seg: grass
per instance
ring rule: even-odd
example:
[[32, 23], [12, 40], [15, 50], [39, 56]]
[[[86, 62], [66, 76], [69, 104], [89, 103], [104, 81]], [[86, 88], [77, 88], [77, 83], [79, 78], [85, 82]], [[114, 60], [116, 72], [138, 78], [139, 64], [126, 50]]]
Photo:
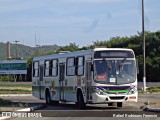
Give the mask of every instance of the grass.
[[31, 90], [27, 90], [17, 89], [0, 89], [0, 94], [31, 94], [32, 91]]
[[31, 91], [32, 85], [30, 84], [20, 84], [12, 83], [14, 84], [10, 83], [4, 83], [0, 84], [0, 94], [31, 94], [32, 90]]
[[[2, 84], [4, 83], [0, 84], [0, 94], [31, 94], [32, 92], [31, 87], [32, 89], [32, 85], [30, 84], [20, 84], [12, 83], [14, 84], [10, 83], [11, 84], [7, 83]], [[18, 102], [20, 103], [13, 102], [9, 100], [7, 100], [0, 98], [0, 111], [3, 110], [4, 112], [4, 109], [8, 111], [12, 111], [20, 108], [26, 108], [28, 107], [28, 103], [24, 103]]]
[[30, 84], [0, 84], [0, 87], [20, 87], [31, 88], [33, 86]]
[[147, 88], [147, 92], [152, 92], [150, 93], [156, 92], [160, 92], [160, 87], [149, 87], [151, 88]]
[[[160, 87], [150, 87], [146, 89], [146, 92], [152, 93], [156, 93], [160, 92]], [[138, 93], [144, 93], [143, 90], [139, 90]]]

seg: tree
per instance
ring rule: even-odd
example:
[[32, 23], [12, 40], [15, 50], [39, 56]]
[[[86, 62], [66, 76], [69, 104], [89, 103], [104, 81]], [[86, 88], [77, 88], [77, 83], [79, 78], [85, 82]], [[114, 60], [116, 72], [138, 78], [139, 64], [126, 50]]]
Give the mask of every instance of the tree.
[[[146, 42], [146, 67], [147, 81], [160, 81], [160, 73], [159, 75], [160, 65], [160, 31], [156, 31], [158, 32], [145, 32]], [[98, 40], [92, 44], [95, 46], [105, 46], [109, 48], [129, 48], [134, 50], [135, 54], [139, 64], [139, 71], [138, 80], [141, 81], [142, 81], [143, 73], [143, 50], [142, 46], [143, 44], [142, 39], [142, 35], [139, 31], [137, 35], [129, 37], [114, 37], [109, 40], [102, 41], [98, 41]]]
[[70, 44], [60, 48], [58, 51], [58, 52], [61, 51], [70, 51], [71, 52], [75, 51], [80, 50], [79, 46], [74, 43], [70, 43]]

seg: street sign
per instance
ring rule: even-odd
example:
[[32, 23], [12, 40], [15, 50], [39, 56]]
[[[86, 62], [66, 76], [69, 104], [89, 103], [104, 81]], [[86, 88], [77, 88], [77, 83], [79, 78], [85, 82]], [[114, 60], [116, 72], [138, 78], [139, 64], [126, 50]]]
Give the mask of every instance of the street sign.
[[0, 60], [0, 74], [27, 74], [27, 61], [25, 60]]

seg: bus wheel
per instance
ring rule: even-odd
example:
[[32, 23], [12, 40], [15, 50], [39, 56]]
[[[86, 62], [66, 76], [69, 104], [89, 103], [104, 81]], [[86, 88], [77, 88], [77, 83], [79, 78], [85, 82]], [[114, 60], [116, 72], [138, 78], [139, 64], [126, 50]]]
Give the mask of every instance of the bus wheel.
[[84, 102], [83, 96], [81, 92], [79, 92], [77, 96], [77, 105], [78, 109], [82, 109], [85, 108], [86, 104]]
[[50, 94], [47, 90], [46, 95], [46, 103], [47, 105], [51, 104], [51, 99]]
[[59, 105], [59, 101], [52, 101], [52, 104], [55, 105]]
[[122, 102], [118, 102], [117, 105], [117, 107], [122, 107]]

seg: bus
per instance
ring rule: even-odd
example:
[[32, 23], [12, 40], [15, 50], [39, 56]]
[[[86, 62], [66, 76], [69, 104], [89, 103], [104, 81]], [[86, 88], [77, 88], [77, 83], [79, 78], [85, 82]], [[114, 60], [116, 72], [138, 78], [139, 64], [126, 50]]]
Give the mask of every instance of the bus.
[[114, 48], [94, 48], [94, 49], [63, 53], [41, 56], [33, 58], [32, 73], [32, 95], [37, 98], [46, 100], [46, 105], [51, 103], [57, 104], [60, 102], [75, 102], [79, 109], [84, 108], [86, 104], [106, 104], [110, 106], [122, 107], [124, 102], [130, 101], [137, 102], [138, 97], [137, 88], [137, 66], [134, 52], [132, 49]]

